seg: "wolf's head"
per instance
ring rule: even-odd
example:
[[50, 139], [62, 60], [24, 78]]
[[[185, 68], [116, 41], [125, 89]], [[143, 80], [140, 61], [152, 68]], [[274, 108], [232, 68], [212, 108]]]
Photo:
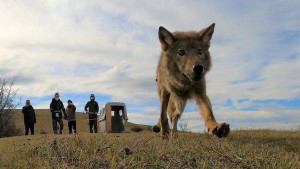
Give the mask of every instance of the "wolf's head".
[[197, 32], [196, 31], [184, 32], [176, 32], [170, 33], [168, 30], [161, 26], [158, 33], [161, 45], [162, 51], [162, 57], [167, 57], [169, 67], [170, 66], [177, 66], [180, 71], [189, 79], [192, 81], [199, 81], [205, 74], [205, 73], [209, 71], [211, 66], [211, 59], [209, 51], [210, 43], [214, 30], [215, 24], [213, 24], [208, 27]]

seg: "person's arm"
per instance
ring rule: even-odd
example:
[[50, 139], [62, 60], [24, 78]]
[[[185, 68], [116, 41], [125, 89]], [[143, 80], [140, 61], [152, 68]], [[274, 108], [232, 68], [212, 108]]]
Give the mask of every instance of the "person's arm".
[[68, 115], [66, 114], [66, 110], [62, 101], [61, 100], [61, 104], [62, 108], [61, 109], [63, 113], [64, 117], [63, 117], [66, 121], [68, 117]]
[[90, 102], [87, 102], [84, 108], [84, 109], [86, 112], [89, 104], [89, 103]]
[[65, 116], [66, 114], [66, 110], [62, 101], [61, 100], [62, 109], [61, 109], [64, 114]]
[[96, 113], [100, 112], [99, 111], [98, 101], [97, 103], [96, 101]]
[[22, 109], [22, 113], [25, 114], [25, 105]]
[[52, 101], [50, 104], [50, 111], [53, 115], [54, 114], [54, 110], [53, 103]]
[[76, 106], [74, 106], [74, 113], [76, 113]]
[[33, 110], [34, 119], [34, 123], [36, 123], [36, 117], [34, 108], [32, 108]]

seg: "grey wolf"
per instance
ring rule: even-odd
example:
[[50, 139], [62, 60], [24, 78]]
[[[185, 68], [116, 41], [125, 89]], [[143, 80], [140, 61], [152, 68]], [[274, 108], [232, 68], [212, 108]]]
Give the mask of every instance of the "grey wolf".
[[158, 93], [160, 101], [160, 117], [157, 125], [153, 126], [153, 131], [160, 132], [163, 139], [169, 139], [169, 128], [167, 112], [169, 112], [170, 120], [172, 124], [171, 138], [178, 138], [177, 126], [178, 120], [182, 114], [186, 105], [188, 99], [195, 99], [198, 108], [203, 119], [208, 132], [219, 137], [226, 137], [230, 130], [228, 123], [217, 123], [213, 114], [212, 107], [209, 97], [206, 94], [206, 80], [205, 76], [211, 67], [211, 58], [209, 50], [212, 37], [214, 30], [215, 24], [210, 25], [210, 26], [199, 31], [179, 32], [170, 32], [165, 28], [161, 26], [159, 28], [158, 34], [162, 52], [157, 68], [157, 81]]

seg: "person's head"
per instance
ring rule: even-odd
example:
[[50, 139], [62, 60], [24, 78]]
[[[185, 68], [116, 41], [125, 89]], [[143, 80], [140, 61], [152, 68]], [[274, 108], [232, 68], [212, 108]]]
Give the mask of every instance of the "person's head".
[[55, 100], [58, 101], [60, 96], [58, 92], [56, 92], [54, 96]]
[[68, 100], [68, 106], [71, 106], [73, 104], [71, 100]]
[[26, 104], [25, 102], [26, 106], [26, 107], [30, 106], [30, 100], [26, 100]]
[[90, 100], [93, 101], [95, 100], [95, 98], [94, 94], [91, 94], [90, 96]]

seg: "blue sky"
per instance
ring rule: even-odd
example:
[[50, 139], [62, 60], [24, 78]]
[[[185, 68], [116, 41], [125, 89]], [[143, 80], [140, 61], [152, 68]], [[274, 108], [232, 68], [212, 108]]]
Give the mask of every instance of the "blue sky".
[[[260, 128], [295, 129], [299, 127], [300, 89], [300, 18], [300, 1], [285, 1], [199, 1], [195, 0], [189, 1], [172, 0], [160, 1], [140, 1], [136, 0], [124, 1], [75, 1], [67, 0], [23, 1], [0, 1], [0, 76], [9, 79], [16, 77], [15, 86], [24, 100], [31, 99], [32, 105], [36, 108], [48, 108], [51, 99], [56, 91], [61, 92], [61, 98], [65, 104], [68, 99], [73, 100], [79, 111], [83, 111], [83, 107], [88, 100], [91, 93], [96, 94], [96, 99], [102, 107], [108, 101], [120, 101], [126, 103], [129, 114], [129, 121], [139, 123], [152, 125], [156, 123], [159, 115], [159, 103], [157, 95], [155, 78], [156, 68], [160, 53], [160, 46], [157, 36], [158, 27], [163, 26], [171, 31], [180, 31], [199, 30], [216, 22], [216, 26], [210, 50], [213, 61], [213, 67], [207, 75], [207, 93], [211, 100], [217, 121], [230, 123], [233, 129], [244, 128]], [[193, 131], [204, 131], [204, 126], [194, 101], [188, 103], [182, 118], [187, 120]]]

